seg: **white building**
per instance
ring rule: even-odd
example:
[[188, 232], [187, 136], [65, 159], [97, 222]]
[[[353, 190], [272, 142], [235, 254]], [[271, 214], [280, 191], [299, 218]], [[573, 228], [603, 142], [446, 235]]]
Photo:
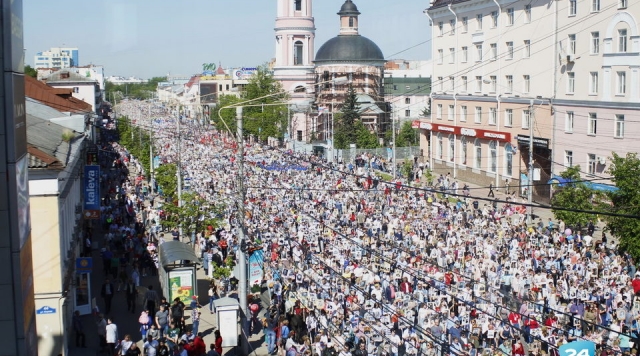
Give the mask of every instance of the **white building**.
[[142, 84], [147, 82], [148, 81], [143, 79], [132, 77], [128, 77], [128, 78], [117, 76], [110, 76], [105, 79], [105, 80], [116, 85], [127, 84]]
[[78, 48], [52, 48], [47, 51], [39, 52], [34, 56], [34, 69], [43, 68], [66, 68], [79, 65], [79, 52]]
[[92, 107], [92, 112], [96, 112], [96, 108], [98, 108], [103, 100], [103, 92], [98, 81], [87, 76], [79, 74], [74, 68], [68, 68], [57, 71], [51, 74], [43, 80], [45, 83], [54, 88], [66, 88], [71, 90], [71, 95], [75, 98], [79, 99], [91, 105]]

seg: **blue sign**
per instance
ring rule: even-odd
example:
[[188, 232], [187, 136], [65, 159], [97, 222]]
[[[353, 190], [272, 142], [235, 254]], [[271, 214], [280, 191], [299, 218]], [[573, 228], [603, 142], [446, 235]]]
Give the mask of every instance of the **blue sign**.
[[43, 306], [42, 308], [36, 310], [36, 314], [40, 315], [41, 314], [54, 314], [56, 313], [56, 309], [52, 307], [47, 306]]
[[595, 356], [595, 343], [590, 341], [577, 341], [566, 344], [559, 346], [559, 352], [560, 356]]
[[76, 273], [83, 273], [90, 272], [92, 271], [93, 261], [92, 263], [92, 258], [88, 257], [79, 257], [81, 258], [76, 258], [76, 265], [75, 263], [76, 269]]
[[85, 218], [95, 219], [99, 218], [100, 206], [100, 167], [97, 165], [86, 165], [84, 171], [84, 183], [83, 187], [84, 195], [84, 204]]

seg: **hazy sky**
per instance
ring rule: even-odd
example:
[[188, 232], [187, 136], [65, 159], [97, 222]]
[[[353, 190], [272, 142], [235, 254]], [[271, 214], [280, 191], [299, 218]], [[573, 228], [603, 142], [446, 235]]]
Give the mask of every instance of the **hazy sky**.
[[[24, 45], [26, 49], [26, 63], [32, 65], [35, 53], [54, 47], [79, 47], [79, 65], [95, 64], [104, 65], [106, 75], [135, 76], [145, 78], [170, 74], [190, 75], [202, 72], [202, 63], [221, 62], [224, 67], [253, 67], [275, 58], [275, 32], [276, 0], [24, 0]], [[360, 33], [377, 43], [387, 59], [427, 59], [430, 55], [430, 28], [423, 10], [429, 5], [427, 0], [354, 0], [360, 11]], [[316, 51], [327, 40], [337, 35], [339, 30], [338, 11], [345, 0], [315, 0], [313, 6], [316, 29]]]

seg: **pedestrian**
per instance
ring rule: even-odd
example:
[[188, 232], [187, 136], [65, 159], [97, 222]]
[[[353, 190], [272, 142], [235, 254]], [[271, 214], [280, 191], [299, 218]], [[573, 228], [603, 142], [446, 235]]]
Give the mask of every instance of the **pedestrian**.
[[509, 179], [506, 179], [505, 182], [505, 191], [506, 195], [509, 195], [510, 193], [510, 183]]
[[207, 353], [206, 356], [222, 356], [216, 351], [216, 347], [214, 343], [210, 344], [210, 349]]
[[104, 350], [107, 344], [106, 343], [106, 329], [107, 323], [105, 319], [103, 314], [100, 313], [98, 316], [98, 320], [96, 324], [97, 328], [97, 333], [99, 337], [99, 345], [101, 350]]
[[204, 356], [206, 352], [206, 344], [205, 344], [203, 339], [202, 334], [195, 334], [197, 335], [194, 339], [193, 343], [195, 351], [196, 356]]
[[145, 294], [145, 299], [144, 306], [145, 304], [147, 310], [149, 310], [149, 315], [155, 315], [156, 311], [156, 305], [158, 302], [158, 296], [153, 287], [152, 285], [149, 285], [147, 290]]
[[179, 297], [176, 297], [173, 302], [171, 306], [171, 318], [172, 320], [181, 330], [184, 329], [185, 324], [184, 323], [184, 312], [185, 306], [184, 304]]
[[107, 351], [112, 353], [115, 352], [115, 346], [118, 341], [118, 332], [117, 325], [113, 322], [112, 318], [108, 317], [106, 321], [107, 323], [105, 330], [106, 328], [105, 338], [107, 347]]
[[148, 311], [144, 310], [143, 310], [140, 315], [138, 320], [140, 325], [140, 330], [142, 337], [143, 340], [146, 340], [146, 337], [149, 330], [149, 326], [151, 321], [151, 319], [148, 314]]
[[119, 348], [117, 355], [125, 356], [129, 355], [127, 353], [133, 344], [134, 344], [129, 334], [128, 334], [126, 335], [125, 335], [123, 340], [121, 341], [118, 350]]
[[494, 188], [492, 183], [490, 183], [489, 188], [488, 198], [489, 197], [494, 197]]
[[158, 341], [153, 339], [152, 335], [148, 335], [145, 339], [145, 341], [143, 347], [144, 352], [145, 356], [156, 356], [159, 347], [159, 343]]
[[219, 330], [215, 330], [214, 334], [215, 336], [215, 351], [220, 355], [222, 355], [223, 350], [222, 347], [223, 340], [221, 336], [221, 334]]
[[215, 311], [215, 307], [214, 302], [218, 297], [218, 292], [217, 287], [214, 281], [211, 281], [210, 286], [208, 293], [209, 299], [209, 304], [210, 314], [214, 314]]
[[199, 327], [201, 313], [199, 308], [197, 307], [192, 309], [191, 313], [192, 325], [192, 333], [197, 336]]
[[172, 354], [172, 350], [170, 350], [165, 341], [165, 339], [161, 339], [158, 341], [159, 345], [158, 346], [156, 355], [159, 356], [171, 356]]
[[165, 309], [164, 305], [160, 305], [160, 309], [155, 315], [155, 322], [156, 326], [159, 331], [160, 337], [162, 338], [167, 332], [169, 320], [169, 312]]
[[107, 277], [104, 282], [101, 288], [101, 296], [104, 300], [105, 306], [105, 313], [109, 314], [111, 310], [111, 305], [114, 294], [115, 293], [114, 286]]
[[131, 313], [135, 313], [135, 307], [136, 301], [138, 294], [137, 288], [132, 278], [129, 278], [127, 285], [125, 287], [126, 296], [127, 304], [127, 311], [131, 311]]
[[[136, 343], [132, 343], [130, 347], [124, 355], [129, 356], [140, 356], [142, 353], [140, 349], [138, 347]], [[145, 356], [152, 356], [147, 353]]]
[[79, 347], [86, 348], [86, 343], [84, 330], [80, 316], [79, 310], [74, 312], [73, 321], [72, 319], [74, 331], [76, 335], [76, 347]]

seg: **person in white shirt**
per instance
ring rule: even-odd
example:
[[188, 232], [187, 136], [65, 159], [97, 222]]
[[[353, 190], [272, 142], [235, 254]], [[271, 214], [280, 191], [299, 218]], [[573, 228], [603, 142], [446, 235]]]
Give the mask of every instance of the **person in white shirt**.
[[105, 328], [105, 334], [107, 347], [108, 351], [115, 351], [115, 344], [117, 343], [118, 339], [118, 332], [117, 325], [113, 323], [112, 319], [108, 317], [107, 322], [107, 324]]

